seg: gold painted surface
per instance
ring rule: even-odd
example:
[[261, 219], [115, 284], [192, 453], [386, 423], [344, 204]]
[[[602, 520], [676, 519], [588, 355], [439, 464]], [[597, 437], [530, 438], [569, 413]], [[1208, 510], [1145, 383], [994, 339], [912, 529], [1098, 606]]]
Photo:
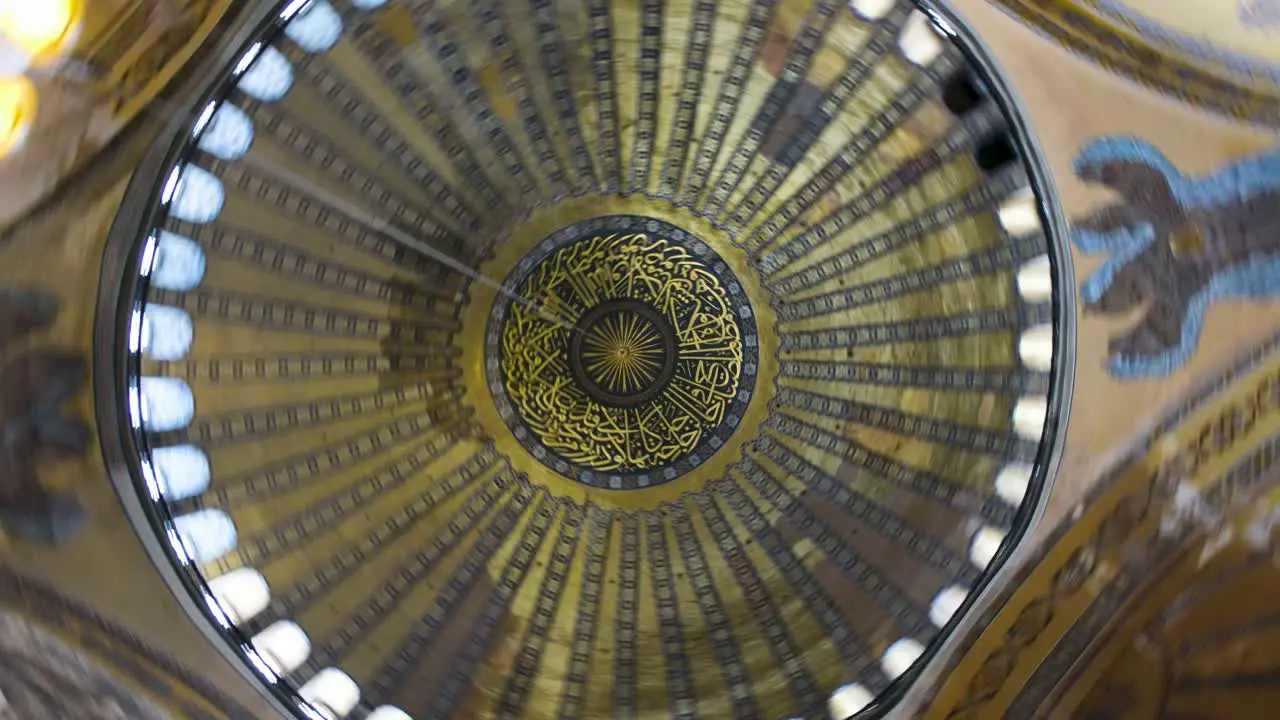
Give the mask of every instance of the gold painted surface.
[[[502, 327], [501, 380], [520, 417], [548, 448], [570, 462], [605, 472], [659, 469], [696, 449], [707, 431], [720, 426], [740, 384], [744, 354], [743, 339], [727, 289], [705, 263], [667, 237], [638, 233], [592, 237], [562, 248], [541, 262], [516, 290], [525, 302], [513, 303]], [[652, 390], [658, 394], [637, 404], [618, 407], [596, 398], [574, 376], [569, 364], [579, 364], [589, 382], [624, 401]], [[617, 304], [639, 303], [659, 313], [653, 320]], [[584, 315], [604, 305], [619, 307], [584, 326]], [[582, 333], [580, 358], [572, 358], [572, 335]], [[670, 354], [673, 368], [668, 379], [661, 378], [664, 358]], [[654, 320], [666, 323], [671, 340], [665, 339]]]
[[1136, 719], [1156, 718], [1176, 715], [1212, 718], [1266, 717], [1280, 698], [1274, 680], [1280, 660], [1277, 654], [1278, 627], [1274, 598], [1280, 587], [1280, 572], [1275, 565], [1275, 516], [1280, 498], [1272, 483], [1272, 490], [1243, 507], [1236, 506], [1219, 526], [1202, 530], [1169, 565], [1154, 570], [1123, 608], [1117, 621], [1100, 634], [1086, 664], [1074, 672], [1061, 689], [1055, 712], [1073, 715], [1110, 713]]
[[[51, 718], [74, 717], [90, 720], [111, 720], [125, 715], [140, 720], [168, 720], [171, 712], [194, 711], [206, 714], [212, 710], [207, 705], [190, 703], [187, 698], [166, 705], [157, 703], [135, 688], [135, 684], [150, 682], [169, 687], [180, 686], [180, 681], [166, 677], [140, 658], [135, 659], [117, 651], [105, 667], [90, 652], [49, 632], [27, 617], [0, 609], [0, 711], [6, 718]], [[118, 661], [122, 667], [111, 668], [111, 660]]]
[[[200, 502], [236, 516], [248, 559], [230, 555], [212, 571], [253, 563], [265, 572], [277, 598], [288, 596], [353, 551], [362, 552], [353, 575], [323, 587], [315, 602], [291, 613], [319, 642], [356, 627], [358, 640], [334, 660], [367, 688], [464, 567], [486, 524], [517, 496], [509, 469], [491, 467], [417, 517], [397, 514], [426, 493], [441, 489], [456, 467], [484, 451], [485, 428], [501, 428], [491, 416], [470, 415], [448, 390], [475, 387], [463, 363], [444, 349], [462, 351], [475, 326], [465, 316], [449, 339], [427, 347], [387, 325], [381, 332], [357, 337], [238, 324], [227, 318], [197, 317], [196, 341], [188, 358], [147, 363], [145, 372], [188, 378], [197, 394], [198, 421], [215, 420], [206, 448], [215, 470], [215, 487]], [[1134, 581], [1143, 591], [1113, 614], [1119, 617], [1051, 709], [1151, 717], [1146, 711], [1163, 703], [1188, 713], [1250, 715], [1275, 699], [1259, 688], [1236, 683], [1274, 670], [1274, 629], [1265, 620], [1275, 572], [1253, 544], [1275, 498], [1257, 501], [1214, 531], [1192, 529], [1187, 550], [1169, 565], [1168, 575]], [[592, 548], [585, 533], [572, 548], [564, 581], [548, 567], [559, 530], [575, 510], [560, 505], [460, 706], [466, 714], [493, 716], [535, 632], [530, 634], [543, 588], [559, 587], [551, 633], [539, 657], [523, 712], [535, 718], [560, 713], [566, 691], [583, 692], [583, 716], [614, 717], [614, 669], [621, 650], [639, 652], [643, 714], [667, 718], [674, 693], [667, 685], [661, 609], [651, 592], [655, 580], [650, 540], [660, 535], [670, 548], [677, 606], [692, 657], [699, 712], [708, 717], [732, 716], [733, 687], [722, 677], [691, 569], [699, 566], [680, 555], [682, 543], [671, 524], [652, 536], [642, 523], [637, 560], [637, 638], [620, 644], [617, 627], [623, 552], [621, 512], [601, 537], [602, 574], [598, 607], [606, 609], [590, 642], [590, 665], [604, 669], [579, 683], [571, 679], [574, 635]], [[85, 600], [249, 704], [259, 701], [173, 605], [121, 513], [96, 454], [41, 465], [41, 483], [76, 492], [91, 517], [86, 533], [60, 549], [34, 546], [13, 537], [1, 538], [6, 562], [52, 582], [61, 594]], [[989, 39], [1007, 44], [1066, 200], [1075, 214], [1101, 199], [1071, 180], [1070, 158], [1086, 135], [1140, 130], [1160, 137], [1180, 167], [1206, 170], [1273, 139], [1200, 117], [1187, 118], [1164, 101], [1074, 69], [1072, 58], [1018, 27], [994, 26]], [[251, 231], [387, 281], [388, 296], [339, 289], [237, 257], [201, 238], [210, 259], [210, 289], [350, 311], [411, 326], [478, 305], [455, 296], [467, 284], [457, 277], [422, 280], [406, 261], [356, 248], [345, 235], [267, 205], [228, 175], [223, 227]], [[710, 566], [710, 581], [744, 640], [744, 669], [763, 707], [783, 713], [793, 702], [750, 598], [730, 571], [736, 557], [760, 572], [778, 619], [806, 654], [800, 660], [828, 688], [851, 678], [817, 615], [805, 607], [727, 493], [714, 496], [735, 541], [723, 546], [690, 500], [680, 501]], [[66, 305], [48, 340], [88, 351], [93, 305], [85, 289], [95, 286], [102, 238], [122, 191], [122, 178], [147, 140], [88, 166], [120, 173], [109, 181], [72, 186], [49, 213], [4, 238], [5, 279], [57, 288]], [[1136, 425], [1224, 358], [1274, 329], [1274, 307], [1265, 307], [1259, 320], [1241, 328], [1238, 305], [1215, 307], [1208, 315], [1202, 351], [1184, 373], [1165, 380], [1119, 385], [1087, 361], [1057, 517], [1065, 516], [1113, 450]], [[418, 155], [475, 207], [489, 209], [444, 145], [349, 36], [313, 64], [339, 69]], [[1011, 369], [1017, 366], [1016, 334], [1007, 329], [936, 340], [918, 338], [842, 349], [779, 350], [778, 358]], [[1000, 273], [896, 297], [891, 301], [776, 326], [780, 333], [1007, 308], [1015, 303], [1008, 277]], [[297, 120], [353, 157], [417, 209], [432, 210], [417, 183], [299, 70], [299, 82], [283, 102], [262, 111]], [[783, 411], [955, 484], [989, 492], [998, 461], [984, 454], [796, 410]], [[953, 122], [934, 98], [861, 159], [853, 174], [764, 248], [777, 248], [933, 143]], [[895, 57], [879, 64], [814, 149], [742, 229], [747, 233], [764, 223], [914, 72]], [[844, 382], [782, 380], [781, 387], [803, 387], [910, 409], [922, 414], [1003, 429], [1008, 402], [983, 393], [899, 391]], [[781, 2], [769, 26], [766, 59], [753, 65], [711, 178], [696, 194], [711, 189], [746, 134], [810, 8], [806, 2]], [[994, 216], [987, 212], [819, 286], [831, 290], [937, 264], [998, 241]], [[638, 5], [610, 3], [618, 75], [623, 179], [633, 167], [640, 34]], [[981, 177], [964, 159], [930, 176], [842, 238], [850, 246], [967, 187]], [[303, 410], [339, 399], [371, 398], [358, 413], [326, 416], [323, 423], [232, 440], [219, 434], [221, 422], [272, 405]], [[387, 461], [400, 461], [404, 480], [391, 488], [364, 485], [371, 501], [262, 557], [247, 548], [372, 477], [392, 479]], [[420, 553], [451, 537], [451, 526], [467, 507], [484, 513], [373, 629], [350, 624], [354, 614], [388, 601], [381, 588]], [[567, 19], [576, 114], [589, 138], [599, 136], [582, 6], [557, 3], [557, 13]], [[290, 173], [375, 211], [388, 208], [340, 181], [316, 182], [323, 170], [263, 132], [245, 164]], [[522, 77], [540, 112], [551, 120], [555, 105], [547, 84], [538, 81], [540, 59], [526, 6], [511, 10]], [[827, 88], [866, 30], [841, 14], [806, 79]], [[546, 173], [525, 145], [530, 141], [515, 109], [519, 92], [492, 70], [481, 80], [544, 193]], [[735, 3], [719, 8], [709, 55], [710, 75], [724, 74], [747, 7]], [[691, 35], [677, 17], [668, 18], [660, 87], [665, 96], [679, 93], [680, 66]], [[520, 518], [484, 565], [485, 582], [494, 583], [529, 533], [534, 501], [519, 501]], [[321, 355], [374, 358], [359, 378], [282, 371]], [[468, 11], [459, 8], [449, 18], [466, 38], [468, 60], [486, 70], [496, 66]], [[446, 660], [427, 668], [423, 694], [439, 687], [466, 638], [453, 634], [432, 647]], [[445, 100], [438, 108], [466, 128], [469, 119], [431, 58], [416, 60]], [[820, 573], [831, 557], [799, 532], [786, 537], [786, 546], [809, 573]], [[850, 462], [836, 453], [777, 436], [782, 444], [836, 477]], [[660, 104], [648, 188], [658, 187], [661, 152], [674, 137], [670, 104]], [[727, 471], [771, 528], [787, 519], [739, 471]], [[1081, 336], [1081, 356], [1102, 358], [1110, 328], [1125, 321], [1090, 321]], [[900, 633], [871, 614], [848, 613], [881, 651]], [[885, 504], [901, 486], [874, 478], [853, 477], [847, 485]], [[980, 652], [1011, 643], [1004, 632], [1033, 616], [999, 616]], [[1032, 677], [1024, 666], [1053, 643], [1044, 642], [1022, 651], [1010, 678], [1015, 684]], [[410, 284], [443, 302], [433, 311], [420, 301], [400, 302], [394, 288]], [[743, 184], [728, 201], [732, 206], [772, 163], [753, 156]], [[632, 197], [615, 211], [664, 212], [664, 201]], [[412, 24], [389, 15], [382, 26], [421, 46]], [[692, 136], [701, 139], [713, 122], [709, 105], [698, 106]], [[548, 122], [557, 157], [568, 157], [568, 130]], [[232, 375], [229, 363], [269, 359], [268, 371]], [[415, 453], [450, 432], [456, 444], [430, 458]], [[771, 459], [755, 455], [797, 495], [804, 489]], [[1102, 592], [1116, 577], [1108, 569], [1088, 577], [1088, 593]], [[1131, 542], [1101, 565], [1113, 568], [1145, 549]], [[1044, 587], [1062, 554], [1047, 560], [1028, 588]], [[500, 210], [482, 213], [483, 228], [515, 222]], [[496, 154], [468, 135], [488, 171], [497, 164]], [[1157, 452], [1121, 475], [1141, 476], [1159, 463]], [[493, 584], [480, 586], [455, 607], [483, 603]], [[1199, 415], [1176, 440], [1200, 443]], [[634, 506], [656, 507], [679, 497], [653, 494]], [[1239, 456], [1196, 471], [1196, 484]], [[604, 155], [589, 145], [595, 173], [604, 174]], [[520, 189], [498, 171], [506, 197], [517, 197]], [[696, 147], [679, 161], [686, 175], [697, 161]], [[93, 411], [87, 392], [75, 400], [80, 414]], [[755, 276], [747, 260], [733, 269], [741, 279]], [[603, 497], [562, 486], [562, 497]], [[1101, 527], [1087, 511], [1080, 534]], [[1159, 537], [1158, 525], [1141, 524], [1142, 537]], [[475, 488], [498, 487], [492, 498], [468, 494]], [[465, 228], [448, 215], [438, 219], [456, 232]], [[58, 137], [65, 149], [80, 148], [78, 138]], [[674, 209], [664, 218], [701, 223]], [[460, 628], [471, 616], [441, 614]], [[1230, 391], [1248, 394], [1252, 375]], [[355, 446], [355, 461], [332, 460]], [[252, 717], [270, 717], [264, 706], [252, 705]], [[425, 427], [410, 429], [409, 422], [431, 415]], [[396, 389], [412, 392], [412, 401], [395, 399]], [[1005, 705], [1018, 693], [1009, 689], [998, 701]], [[708, 239], [723, 230], [705, 222]], [[1246, 105], [1218, 105], [1247, 115]], [[739, 255], [726, 239], [725, 257]]]
[[709, 479], [720, 477], [762, 422], [775, 389], [768, 379], [776, 376], [777, 335], [769, 330], [776, 325], [767, 291], [759, 285], [744, 253], [704, 218], [660, 200], [599, 196], [590, 198], [570, 199], [535, 211], [528, 220], [520, 224], [481, 268], [488, 277], [504, 278], [533, 247], [557, 229], [596, 217], [611, 215], [642, 215], [669, 222], [705, 242], [729, 267], [755, 312], [759, 339], [759, 368], [751, 400], [737, 432], [709, 459], [690, 474], [664, 485], [629, 491], [623, 495], [583, 485], [555, 474], [526, 451], [504, 423], [488, 394], [485, 364], [485, 334], [490, 310], [498, 292], [487, 285], [473, 285], [462, 320], [457, 342], [461, 355], [463, 403], [475, 409], [477, 422], [491, 433], [497, 448], [511, 459], [515, 468], [530, 475], [559, 497], [619, 509], [647, 509], [675, 499], [685, 492], [698, 489]]
[[[247, 559], [232, 555], [210, 573], [241, 564], [257, 564], [280, 597], [289, 596], [352, 552], [362, 552], [353, 572], [292, 613], [318, 641], [331, 641], [344, 628], [359, 640], [347, 649], [330, 646], [335, 661], [369, 688], [403, 638], [434, 613], [463, 628], [474, 616], [456, 613], [481, 603], [529, 535], [535, 500], [517, 502], [520, 517], [485, 564], [485, 580], [448, 613], [435, 606], [506, 502], [519, 499], [503, 468], [487, 468], [468, 489], [494, 486], [499, 491], [476, 502], [467, 492], [449, 494], [417, 517], [398, 514], [425, 493], [440, 490], [451, 472], [483, 451], [487, 429], [502, 428], [479, 407], [478, 428], [449, 389], [477, 387], [446, 348], [462, 351], [476, 324], [464, 318], [457, 333], [428, 348], [392, 328], [358, 337], [237, 324], [228, 318], [199, 317], [192, 354], [182, 361], [146, 364], [146, 372], [187, 378], [198, 395], [198, 420], [234, 421], [246, 411], [370, 398], [378, 407], [230, 442], [212, 422], [215, 487], [199, 502], [229, 508], [242, 531]], [[709, 580], [744, 638], [744, 669], [761, 704], [769, 710], [790, 710], [792, 698], [748, 596], [730, 570], [735, 557], [756, 569], [776, 605], [779, 621], [827, 689], [851, 678], [820, 620], [798, 598], [750, 525], [735, 514], [730, 494], [714, 497], [736, 540], [723, 548], [691, 501], [655, 494], [631, 506], [658, 507], [663, 500], [682, 500], [696, 542], [683, 544], [671, 524], [652, 534], [642, 523], [637, 558], [637, 638], [626, 646], [617, 635], [618, 583], [602, 583], [597, 607], [606, 609], [590, 642], [590, 663], [604, 671], [572, 680], [575, 632], [591, 548], [584, 533], [573, 546], [563, 582], [548, 566], [571, 506], [556, 506], [549, 531], [509, 603], [493, 647], [473, 675], [459, 714], [496, 715], [532, 634], [543, 587], [560, 589], [523, 712], [532, 717], [556, 716], [568, 689], [583, 692], [583, 716], [615, 717], [614, 670], [620, 652], [639, 652], [643, 715], [668, 718], [674, 693], [666, 683], [661, 608], [650, 591], [654, 583], [652, 538], [662, 536], [672, 557], [674, 594], [693, 660], [692, 677], [707, 718], [733, 715], [734, 688], [723, 679], [692, 571], [699, 566], [680, 555], [679, 547], [702, 547], [711, 566]], [[1276, 593], [1269, 571], [1248, 540], [1265, 517], [1235, 516], [1225, 548], [1215, 550], [1201, 569], [1205, 544], [1179, 559], [1167, 579], [1140, 582], [1154, 600], [1134, 599], [1103, 649], [1089, 655], [1095, 667], [1060, 694], [1063, 712], [1118, 712], [1137, 717], [1173, 696], [1177, 709], [1248, 717], [1269, 698], [1265, 690], [1198, 691], [1192, 683], [1170, 696], [1172, 684], [1157, 663], [1190, 644], [1178, 679], [1228, 685], [1243, 673], [1258, 675], [1274, 668], [1269, 624], [1256, 626], [1257, 642], [1237, 642], [1233, 621], [1258, 619], [1265, 612], [1247, 603]], [[171, 647], [220, 685], [239, 682], [166, 603], [95, 461], [60, 461], [42, 471], [42, 482], [77, 489], [95, 521], [90, 534], [59, 550], [34, 549], [5, 537], [6, 552], [29, 570], [49, 577], [116, 614], [150, 640]], [[1104, 80], [1072, 74], [1071, 60], [1038, 38], [1014, 52], [1032, 69], [1024, 73], [1038, 132], [1042, 135], [1071, 208], [1083, 208], [1099, 199], [1070, 180], [1070, 157], [1085, 135], [1138, 129], [1165, 136], [1182, 168], [1207, 168], [1269, 140], [1198, 117], [1174, 122], [1168, 105]], [[416, 325], [418, 320], [447, 317], [468, 302], [457, 297], [461, 278], [433, 278], [424, 283], [405, 261], [360, 250], [333, 231], [268, 206], [226, 176], [231, 197], [220, 221], [226, 227], [254, 231], [388, 281], [441, 291], [438, 311], [304, 280], [302, 270], [282, 271], [236, 257], [205, 241], [212, 290], [331, 308]], [[1167, 380], [1121, 385], [1104, 378], [1097, 361], [1083, 371], [1079, 421], [1072, 425], [1074, 448], [1054, 511], [1063, 517], [1115, 445], [1208, 367], [1271, 330], [1272, 308], [1263, 320], [1241, 328], [1230, 305], [1209, 312], [1203, 352], [1185, 372]], [[516, 222], [498, 208], [491, 211], [438, 139], [350, 37], [313, 63], [334, 66], [418, 154], [482, 213], [484, 228]], [[521, 91], [532, 95], [540, 113], [551, 120], [555, 105], [547, 84], [538, 81], [539, 54], [528, 7], [511, 9], [516, 51], [528, 70], [509, 88], [467, 10], [457, 7], [448, 16], [542, 194], [549, 189], [516, 112]], [[967, 368], [1017, 367], [1016, 334], [1008, 330], [923, 341], [916, 338], [846, 349], [780, 350], [778, 358]], [[971, 278], [874, 305], [778, 325], [780, 333], [1004, 309], [1016, 303], [1004, 274]], [[1000, 465], [994, 457], [883, 429], [788, 409], [783, 412], [942, 478], [987, 493]], [[952, 120], [933, 98], [864, 157], [846, 180], [764, 247], [776, 249], [932, 144]], [[414, 196], [419, 182], [380, 155], [385, 149], [303, 77], [283, 102], [262, 111], [306, 120], [318, 134], [373, 171], [395, 194], [431, 211], [430, 201]], [[895, 57], [883, 61], [811, 152], [743, 228], [749, 233], [794, 194], [914, 74]], [[1009, 400], [987, 393], [909, 391], [838, 382], [782, 380], [780, 385], [860, 398], [921, 414], [1002, 429], [1007, 427]], [[798, 293], [796, 299], [937, 264], [997, 242], [996, 223], [989, 211], [903, 249]], [[106, 209], [82, 233], [44, 228], [23, 250], [5, 250], [14, 278], [91, 286]], [[772, 17], [764, 60], [754, 65], [710, 180], [695, 191], [700, 197], [731, 161], [729, 149], [746, 135], [809, 8], [805, 2], [782, 2]], [[640, 7], [612, 2], [623, 179], [634, 166]], [[848, 247], [979, 181], [980, 175], [965, 159], [935, 172], [842, 237]], [[263, 558], [246, 549], [398, 462], [404, 479], [390, 489], [366, 484], [369, 500], [339, 521], [320, 521], [313, 535], [290, 538]], [[464, 508], [476, 508], [480, 519], [411, 588], [386, 618], [374, 618], [373, 630], [350, 622], [356, 613], [389, 602], [382, 588], [418, 555], [449, 539]], [[577, 3], [556, 4], [571, 37], [570, 82], [585, 137], [597, 138], [598, 128], [582, 9]], [[388, 212], [341, 181], [315, 182], [322, 170], [295, 150], [262, 135], [245, 164], [295, 175], [370, 210]], [[866, 29], [841, 14], [806, 79], [824, 88], [839, 71]], [[431, 58], [413, 60], [445, 100], [438, 107], [469, 131], [468, 139], [490, 171], [497, 163]], [[298, 358], [340, 354], [375, 359], [365, 377], [287, 374]], [[660, 92], [674, 96], [691, 34], [678, 17], [667, 18]], [[746, 6], [722, 7], [713, 26], [710, 73], [719, 76], [728, 66]], [[458, 632], [431, 646], [446, 660], [424, 664], [420, 698], [441, 687], [466, 638]], [[610, 519], [603, 547], [602, 577], [622, 577], [621, 512]], [[674, 137], [672, 104], [658, 104], [658, 151], [649, 161], [648, 188], [659, 187], [662, 151]], [[849, 467], [839, 454], [772, 433], [831, 477]], [[813, 539], [794, 532], [785, 543], [808, 572], [818, 574], [831, 560]], [[785, 527], [785, 513], [771, 503], [737, 470], [727, 471], [771, 527]], [[849, 613], [878, 653], [901, 631], [871, 614]], [[82, 343], [89, 335], [88, 305], [73, 307], [55, 328], [56, 339]], [[865, 477], [848, 478], [848, 486], [887, 504], [901, 491], [899, 484]], [[1082, 356], [1103, 357], [1108, 329], [1102, 320], [1087, 325], [1081, 341]], [[418, 49], [415, 21], [387, 13], [380, 26]], [[270, 370], [236, 377], [212, 364], [271, 359]], [[746, 179], [730, 198], [731, 207], [772, 163], [752, 156]], [[568, 131], [557, 122], [548, 122], [557, 157], [568, 157]], [[655, 214], [665, 201], [633, 197], [616, 207]], [[757, 452], [760, 464], [800, 495], [805, 487]], [[414, 451], [455, 432], [457, 443], [429, 458]], [[701, 138], [714, 114], [699, 105], [693, 137]], [[1188, 610], [1179, 618], [1155, 610], [1186, 596]], [[508, 199], [520, 196], [516, 182], [494, 171]], [[986, 33], [994, 40], [1015, 43], [1022, 28]], [[1102, 572], [1086, 584], [1097, 593], [1115, 577]], [[1009, 635], [993, 633], [980, 650], [1010, 644]], [[1107, 556], [1113, 568], [1143, 546], [1126, 545], [1125, 553]], [[590, 163], [603, 176], [604, 157], [590, 144]], [[601, 501], [564, 485], [560, 496]], [[408, 430], [408, 422], [435, 412], [426, 427]], [[102, 193], [104, 207], [115, 205], [120, 187]], [[695, 150], [679, 160], [685, 174], [696, 164]], [[1007, 631], [1021, 619], [1001, 617], [998, 627]], [[332, 460], [357, 446], [354, 462]], [[395, 389], [413, 392], [410, 402], [395, 400]], [[1030, 677], [1021, 666], [1010, 675], [1017, 683]], [[752, 278], [750, 264], [734, 268], [739, 277]], [[439, 219], [456, 232], [465, 228], [447, 216]], [[1134, 704], [1117, 706], [1115, 698], [1134, 697]], [[1060, 97], [1084, 98], [1065, 107]]]
[[1162, 425], [1108, 471], [1100, 488], [1085, 499], [1080, 515], [1060, 524], [1044, 547], [999, 598], [994, 616], [964, 644], [967, 652], [953, 663], [923, 716], [927, 718], [981, 718], [1007, 715], [1068, 717], [1092, 712], [1104, 717], [1263, 717], [1270, 707], [1275, 666], [1269, 663], [1274, 605], [1268, 592], [1280, 579], [1273, 562], [1280, 471], [1274, 465], [1280, 422], [1276, 404], [1280, 363], [1274, 340], [1241, 359], [1242, 367], [1227, 372], [1167, 415]]
[[614, 394], [630, 394], [645, 388], [657, 380], [662, 356], [660, 335], [654, 326], [635, 316], [612, 316], [603, 319], [585, 332], [583, 356], [586, 371], [597, 379], [597, 383]]

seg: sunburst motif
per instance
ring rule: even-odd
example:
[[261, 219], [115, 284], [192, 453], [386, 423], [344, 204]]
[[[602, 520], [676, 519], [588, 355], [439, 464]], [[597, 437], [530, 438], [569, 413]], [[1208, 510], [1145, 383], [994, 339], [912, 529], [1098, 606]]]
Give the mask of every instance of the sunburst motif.
[[657, 328], [647, 319], [632, 314], [619, 313], [603, 317], [584, 332], [582, 357], [587, 370], [601, 387], [620, 395], [639, 392], [654, 382], [658, 376], [663, 357], [662, 338]]

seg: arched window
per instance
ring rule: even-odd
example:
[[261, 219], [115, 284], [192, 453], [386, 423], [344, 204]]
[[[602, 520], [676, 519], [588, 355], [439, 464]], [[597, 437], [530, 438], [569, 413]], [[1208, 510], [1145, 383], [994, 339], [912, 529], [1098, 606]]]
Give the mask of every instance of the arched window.
[[201, 282], [205, 269], [206, 261], [203, 249], [191, 239], [166, 231], [159, 231], [155, 264], [150, 276], [150, 283], [159, 288], [180, 291], [191, 290]]
[[950, 586], [939, 592], [930, 605], [929, 616], [934, 625], [940, 628], [946, 625], [955, 614], [968, 596], [968, 589], [958, 586]]
[[269, 102], [281, 99], [293, 85], [293, 69], [288, 59], [276, 48], [268, 46], [261, 50], [250, 66], [241, 77], [237, 85], [239, 89], [248, 95], [260, 101]]
[[854, 11], [861, 17], [865, 19], [874, 21], [883, 18], [894, 6], [897, 0], [853, 0], [851, 4]]
[[317, 53], [326, 51], [336, 43], [342, 33], [342, 23], [339, 15], [326, 0], [313, 0], [286, 25], [285, 32], [299, 47], [310, 53]]
[[1016, 238], [1026, 236], [1041, 230], [1041, 225], [1037, 202], [1033, 192], [1028, 186], [1012, 194], [1001, 203], [998, 212], [998, 219], [1007, 234]]
[[335, 668], [324, 668], [299, 689], [299, 695], [327, 720], [339, 720], [349, 715], [359, 702], [360, 692], [356, 683], [345, 673]]
[[148, 304], [144, 311], [141, 332], [141, 352], [153, 359], [167, 361], [180, 359], [186, 355], [191, 345], [193, 337], [193, 326], [191, 317], [181, 309], [159, 304]]
[[169, 208], [170, 214], [179, 219], [198, 224], [206, 223], [216, 217], [223, 205], [225, 198], [224, 189], [220, 180], [207, 170], [188, 164], [182, 168], [175, 192]]
[[915, 639], [909, 638], [902, 638], [889, 646], [882, 657], [881, 666], [887, 677], [892, 680], [900, 676], [908, 670], [923, 653], [924, 649], [923, 645]]
[[999, 131], [983, 139], [976, 147], [974, 153], [974, 160], [979, 169], [988, 174], [992, 174], [1013, 164], [1018, 161], [1018, 152], [1012, 141], [1011, 137], [1005, 132]]
[[244, 111], [229, 102], [223, 102], [218, 107], [207, 126], [201, 134], [198, 143], [200, 149], [221, 159], [231, 161], [238, 159], [249, 149], [254, 137], [254, 127], [252, 121]]
[[307, 635], [296, 623], [289, 621], [277, 621], [250, 640], [255, 650], [270, 670], [279, 676], [287, 675], [302, 665], [310, 654], [311, 644]]
[[998, 496], [1007, 503], [1015, 507], [1020, 506], [1027, 493], [1033, 469], [1031, 465], [1020, 463], [1013, 463], [1001, 469], [996, 478], [995, 487]]
[[220, 557], [235, 547], [237, 536], [235, 525], [230, 516], [220, 510], [206, 509], [177, 517], [174, 521], [176, 529], [189, 557], [196, 563], [205, 563]]
[[832, 720], [847, 720], [866, 708], [873, 701], [874, 696], [867, 688], [860, 684], [853, 683], [842, 686], [833, 692], [829, 700], [828, 707]]
[[173, 501], [195, 496], [203, 492], [208, 488], [210, 480], [210, 463], [205, 453], [197, 447], [190, 444], [157, 448], [152, 451], [152, 463], [156, 473], [161, 493], [166, 500]]
[[914, 10], [904, 24], [898, 40], [900, 51], [909, 62], [921, 67], [929, 66], [943, 51], [944, 43], [931, 19], [919, 10]]
[[396, 707], [383, 705], [377, 708], [368, 715], [366, 720], [413, 720], [408, 714]]
[[967, 69], [962, 69], [947, 79], [942, 88], [942, 97], [943, 103], [951, 113], [959, 117], [964, 116], [986, 102], [988, 93], [974, 74]]
[[209, 589], [222, 611], [233, 624], [238, 626], [251, 619], [267, 608], [270, 602], [270, 592], [267, 582], [260, 572], [251, 568], [240, 568], [212, 579], [208, 584]]
[[162, 432], [179, 429], [189, 424], [194, 415], [194, 400], [191, 390], [184, 381], [175, 378], [157, 377], [142, 377], [140, 383], [142, 425], [148, 430], [154, 432]]
[[1053, 285], [1050, 260], [1046, 254], [1025, 263], [1019, 270], [1016, 279], [1018, 290], [1023, 299], [1030, 302], [1041, 302], [1049, 299], [1052, 295]]
[[991, 526], [983, 526], [973, 536], [970, 546], [970, 560], [979, 570], [985, 570], [995, 557], [1006, 536], [1006, 532]]
[[1022, 397], [1015, 405], [1012, 418], [1015, 432], [1023, 439], [1037, 442], [1041, 439], [1047, 417], [1047, 399], [1043, 397]]
[[1043, 372], [1048, 372], [1052, 368], [1053, 354], [1053, 328], [1051, 324], [1045, 323], [1028, 328], [1021, 334], [1018, 347], [1021, 360], [1030, 369]]

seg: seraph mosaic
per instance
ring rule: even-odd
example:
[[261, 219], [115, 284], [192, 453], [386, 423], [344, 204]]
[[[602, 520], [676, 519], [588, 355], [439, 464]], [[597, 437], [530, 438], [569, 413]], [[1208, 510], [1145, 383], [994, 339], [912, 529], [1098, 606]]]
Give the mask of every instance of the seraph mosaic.
[[1219, 300], [1262, 301], [1280, 293], [1280, 150], [1248, 157], [1199, 178], [1183, 173], [1149, 142], [1126, 136], [1108, 136], [1095, 140], [1080, 151], [1073, 167], [1080, 180], [1112, 189], [1118, 201], [1074, 223], [1072, 238], [1079, 251], [1106, 258], [1080, 285], [1085, 312], [1119, 317], [1139, 316], [1129, 329], [1110, 338], [1108, 370], [1117, 377], [1161, 376], [1182, 367], [1198, 346], [1207, 309]]

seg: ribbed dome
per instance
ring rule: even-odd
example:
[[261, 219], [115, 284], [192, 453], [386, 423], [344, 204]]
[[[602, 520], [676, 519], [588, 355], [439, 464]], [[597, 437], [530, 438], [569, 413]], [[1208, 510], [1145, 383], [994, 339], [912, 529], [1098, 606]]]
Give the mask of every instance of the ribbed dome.
[[[158, 207], [135, 247], [140, 269], [130, 347], [140, 451], [181, 446], [186, 465], [165, 461], [164, 487], [208, 488], [157, 508], [159, 520], [218, 528], [218, 537], [186, 540], [192, 548], [235, 547], [198, 568], [205, 580], [253, 567], [269, 586], [270, 606], [227, 635], [242, 640], [288, 620], [304, 631], [308, 658], [285, 685], [296, 689], [328, 667], [355, 680], [362, 714], [386, 705], [417, 717], [846, 717], [902, 675], [904, 684], [1021, 535], [1042, 491], [1043, 432], [1054, 427], [1061, 353], [1042, 203], [999, 83], [911, 2], [847, 4], [825, 0], [292, 2], [233, 64], [165, 172], [141, 182]], [[171, 477], [189, 465], [201, 478]]]

